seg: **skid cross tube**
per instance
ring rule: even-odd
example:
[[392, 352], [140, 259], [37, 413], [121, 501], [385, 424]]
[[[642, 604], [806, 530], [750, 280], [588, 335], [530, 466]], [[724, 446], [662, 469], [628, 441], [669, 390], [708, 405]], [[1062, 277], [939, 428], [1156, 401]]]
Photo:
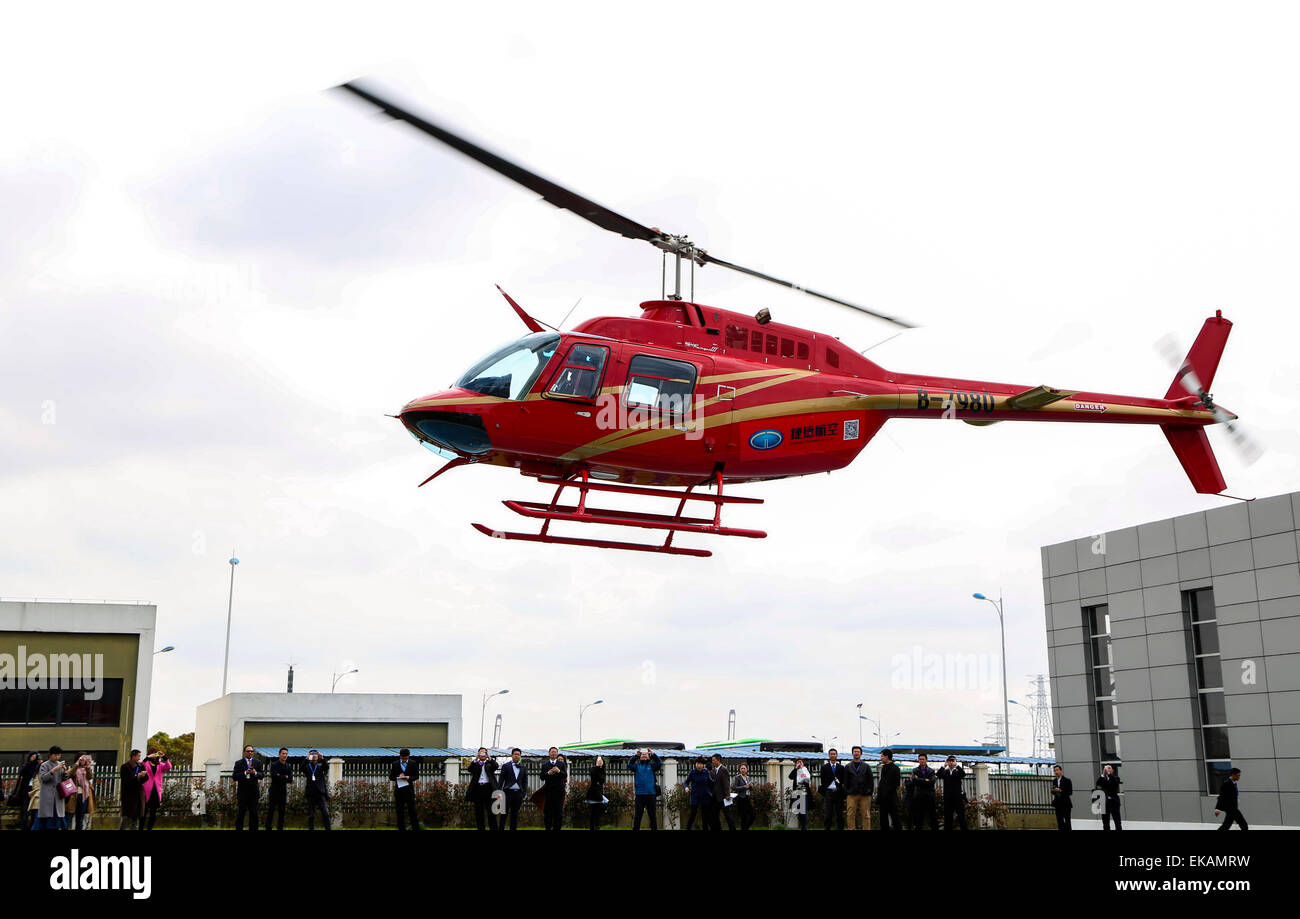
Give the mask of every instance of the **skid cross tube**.
[[[717, 470], [708, 481], [691, 483], [682, 491], [666, 487], [639, 486], [608, 482], [592, 482], [588, 469], [584, 467], [565, 477], [539, 477], [540, 482], [557, 486], [549, 503], [505, 499], [502, 504], [523, 517], [542, 521], [538, 533], [520, 533], [495, 530], [477, 523], [472, 524], [478, 531], [495, 538], [705, 557], [712, 555], [710, 551], [674, 546], [673, 539], [678, 532], [765, 539], [765, 531], [723, 526], [721, 519], [723, 504], [759, 504], [763, 500], [724, 495], [722, 469]], [[659, 545], [555, 536], [549, 532], [552, 521], [616, 526], [667, 531], [664, 542]], [[676, 511], [672, 515], [614, 508], [589, 508], [586, 500], [590, 491], [676, 499]], [[684, 516], [687, 501], [709, 501], [715, 505], [712, 518]], [[576, 505], [561, 504], [560, 500], [565, 488], [576, 488], [580, 493]], [[716, 494], [698, 494], [694, 489], [703, 484], [715, 485]]]

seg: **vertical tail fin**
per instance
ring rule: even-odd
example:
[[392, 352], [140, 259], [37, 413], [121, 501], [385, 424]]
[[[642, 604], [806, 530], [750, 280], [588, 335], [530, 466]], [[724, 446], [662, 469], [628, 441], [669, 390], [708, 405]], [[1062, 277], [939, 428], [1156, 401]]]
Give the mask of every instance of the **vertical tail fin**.
[[1200, 494], [1218, 494], [1227, 487], [1211, 447], [1205, 429], [1201, 427], [1182, 427], [1165, 424], [1161, 428], [1194, 488]]
[[1221, 311], [1216, 311], [1216, 316], [1207, 319], [1165, 395], [1165, 399], [1178, 399], [1197, 394], [1196, 389], [1187, 378], [1189, 369], [1204, 391], [1210, 390], [1232, 325], [1230, 321], [1223, 318]]

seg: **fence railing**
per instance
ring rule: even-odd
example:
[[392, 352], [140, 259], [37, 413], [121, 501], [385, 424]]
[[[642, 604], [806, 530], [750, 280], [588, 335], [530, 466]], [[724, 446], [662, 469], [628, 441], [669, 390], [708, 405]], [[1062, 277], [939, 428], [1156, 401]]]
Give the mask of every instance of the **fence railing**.
[[[989, 792], [1014, 814], [1052, 814], [1051, 776], [994, 774], [989, 776]], [[202, 770], [174, 768], [166, 774], [166, 812], [188, 812], [196, 792], [204, 788], [207, 777]], [[343, 781], [387, 786], [389, 763], [352, 759], [343, 763]], [[95, 776], [92, 783], [98, 807], [112, 810], [119, 806], [118, 769], [108, 767]], [[346, 804], [339, 802], [346, 812], [370, 812], [392, 809], [387, 790], [376, 788], [376, 794], [349, 798]], [[606, 780], [609, 785], [632, 784], [633, 778], [625, 757], [610, 757], [605, 760]], [[569, 783], [588, 782], [594, 760], [586, 756], [569, 759]], [[11, 792], [20, 767], [14, 764], [0, 765], [0, 802]], [[422, 782], [441, 781], [444, 775], [443, 760], [425, 760]], [[767, 759], [748, 760], [750, 779], [757, 784], [767, 783]], [[976, 781], [973, 772], [966, 775], [963, 786], [968, 798], [976, 798]], [[686, 758], [678, 761], [678, 781], [683, 781], [692, 765]], [[530, 786], [536, 788], [538, 760], [529, 760]], [[776, 784], [779, 789], [788, 789], [789, 783], [783, 767]], [[220, 785], [229, 785], [232, 773], [223, 770], [219, 775]], [[740, 761], [729, 761], [728, 765], [734, 776]], [[461, 769], [460, 783], [468, 781], [467, 770]], [[817, 787], [817, 770], [813, 768], [813, 789]], [[531, 801], [525, 801], [525, 809], [532, 809]]]

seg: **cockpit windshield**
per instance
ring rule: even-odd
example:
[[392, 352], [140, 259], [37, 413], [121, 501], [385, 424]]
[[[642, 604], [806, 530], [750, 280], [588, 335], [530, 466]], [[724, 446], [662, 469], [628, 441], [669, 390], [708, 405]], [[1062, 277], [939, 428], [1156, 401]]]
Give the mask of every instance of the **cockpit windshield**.
[[556, 332], [538, 332], [526, 336], [499, 349], [478, 362], [457, 381], [456, 386], [484, 395], [516, 400], [523, 398], [556, 351], [562, 337]]

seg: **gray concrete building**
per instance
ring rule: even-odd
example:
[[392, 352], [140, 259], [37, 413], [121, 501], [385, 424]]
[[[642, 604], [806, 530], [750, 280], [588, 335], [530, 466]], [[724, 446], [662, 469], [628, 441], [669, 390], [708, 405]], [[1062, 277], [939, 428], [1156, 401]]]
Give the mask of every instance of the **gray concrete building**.
[[1240, 807], [1251, 825], [1300, 825], [1300, 546], [1300, 493], [1226, 505], [1220, 508], [1093, 535], [1041, 548], [1056, 758], [1075, 785], [1075, 818], [1090, 819], [1089, 792], [1104, 763], [1115, 763], [1123, 783], [1123, 816], [1132, 821], [1212, 822], [1215, 799], [1228, 767], [1242, 768]]

